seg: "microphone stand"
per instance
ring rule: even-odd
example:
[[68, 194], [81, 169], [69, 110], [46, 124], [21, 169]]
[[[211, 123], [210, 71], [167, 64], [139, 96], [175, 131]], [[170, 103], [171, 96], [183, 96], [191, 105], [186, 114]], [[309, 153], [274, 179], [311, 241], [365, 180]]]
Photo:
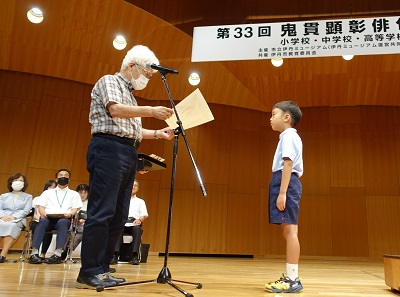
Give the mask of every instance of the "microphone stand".
[[[191, 282], [173, 279], [167, 265], [168, 261], [169, 251], [170, 231], [171, 227], [173, 203], [176, 166], [178, 147], [178, 139], [180, 134], [182, 134], [196, 173], [203, 196], [206, 197], [207, 195], [206, 191], [189, 145], [186, 136], [184, 129], [180, 120], [165, 77], [167, 70], [159, 69], [160, 74], [164, 84], [177, 120], [178, 127], [174, 129], [174, 141], [173, 156], [172, 171], [170, 191], [170, 196], [167, 227], [166, 240], [164, 259], [164, 264], [157, 278], [157, 279], [133, 282], [128, 282], [115, 285], [118, 286], [122, 286], [155, 282], [162, 284], [168, 284], [187, 297], [193, 297], [194, 295], [185, 291], [174, 283], [173, 282], [195, 285], [197, 289], [202, 289], [202, 284]], [[97, 288], [98, 293], [105, 288]]]

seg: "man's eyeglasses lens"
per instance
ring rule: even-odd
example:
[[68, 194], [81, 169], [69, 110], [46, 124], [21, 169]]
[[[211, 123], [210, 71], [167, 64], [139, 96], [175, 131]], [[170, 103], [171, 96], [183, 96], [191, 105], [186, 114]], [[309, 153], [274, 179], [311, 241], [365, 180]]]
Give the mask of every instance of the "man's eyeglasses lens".
[[137, 66], [142, 69], [145, 73], [145, 75], [148, 79], [152, 78], [152, 73], [145, 68], [139, 65]]

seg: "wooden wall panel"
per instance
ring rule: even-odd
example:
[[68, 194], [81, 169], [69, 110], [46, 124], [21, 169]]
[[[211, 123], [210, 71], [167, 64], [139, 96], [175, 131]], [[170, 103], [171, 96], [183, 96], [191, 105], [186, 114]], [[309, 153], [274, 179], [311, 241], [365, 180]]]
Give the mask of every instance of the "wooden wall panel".
[[400, 240], [399, 242], [400, 234], [400, 218], [399, 214], [400, 206], [400, 196], [388, 196], [379, 195], [375, 196], [366, 196], [367, 215], [368, 221], [367, 228], [369, 236], [368, 240], [369, 250], [369, 256], [373, 258], [381, 258], [383, 254], [398, 254], [400, 249]]
[[229, 181], [228, 177], [229, 167], [229, 158], [231, 150], [231, 127], [230, 123], [223, 122], [216, 120], [207, 124], [203, 127], [199, 127], [199, 139], [198, 143], [199, 147], [196, 161], [204, 183], [222, 184], [227, 185]]
[[[180, 185], [184, 189], [193, 189], [197, 183], [197, 177], [189, 154], [183, 137], [180, 133], [178, 139], [177, 156], [176, 160], [175, 183]], [[160, 185], [164, 188], [168, 188], [171, 184], [172, 172], [173, 159], [174, 151], [174, 138], [170, 141], [164, 141], [164, 149], [163, 158], [165, 158], [165, 162], [169, 165], [169, 170], [163, 170], [161, 178], [162, 184]], [[193, 155], [196, 161], [197, 149], [198, 128], [193, 128], [186, 131], [187, 140]]]
[[74, 100], [82, 102], [83, 100], [85, 89], [87, 85], [74, 82], [74, 81], [61, 80], [56, 78], [48, 77], [45, 81], [43, 90], [43, 94], [52, 97], [56, 97]]
[[229, 164], [230, 164], [229, 171], [229, 193], [244, 193], [259, 194], [259, 189], [260, 159], [260, 136], [259, 131], [255, 132], [249, 131], [231, 130], [231, 150]]
[[[172, 208], [172, 215], [170, 241], [170, 252], [188, 253], [193, 251], [191, 249], [192, 235], [193, 217], [194, 191], [175, 189]], [[156, 245], [159, 251], [164, 251], [165, 245], [165, 239], [167, 227], [169, 207], [169, 199], [170, 201], [169, 191], [165, 190], [161, 190], [162, 195], [159, 198], [159, 208], [157, 212], [157, 225], [158, 225], [156, 238], [158, 241]]]
[[31, 155], [32, 145], [34, 138], [35, 125], [37, 121], [39, 106], [38, 102], [34, 101], [19, 99], [2, 97], [0, 93], [0, 137], [1, 141], [0, 150], [0, 172], [5, 173], [10, 175], [19, 172], [26, 174], [26, 172]]
[[[45, 169], [28, 167], [26, 174], [27, 177], [29, 182], [29, 187], [26, 192], [30, 194], [32, 194], [33, 198], [42, 194], [45, 183], [49, 180], [56, 180], [56, 179], [55, 175], [57, 170], [51, 169]], [[78, 184], [74, 181], [72, 179], [69, 185], [70, 189], [75, 189]], [[73, 176], [73, 171], [72, 174]]]
[[230, 166], [229, 173], [229, 192], [242, 193], [248, 193], [259, 194], [258, 185], [258, 178], [260, 171], [260, 136], [261, 114], [253, 111], [239, 108], [232, 108], [232, 115], [231, 148], [230, 158], [229, 162]]
[[330, 125], [330, 143], [331, 173], [331, 187], [364, 187], [364, 168], [360, 125]]
[[[399, 125], [395, 125], [395, 137], [396, 145], [397, 167], [397, 171], [400, 173], [400, 129]], [[400, 108], [396, 108], [398, 107], [394, 108], [395, 123], [399, 123], [400, 121]], [[400, 174], [399, 175], [399, 186], [400, 184]]]
[[29, 166], [39, 168], [51, 168], [55, 169], [62, 168], [72, 168], [73, 154], [74, 156], [75, 141], [77, 134], [80, 115], [79, 111], [81, 107], [81, 101], [71, 100], [46, 96], [43, 97], [36, 125], [35, 135], [30, 158]]
[[[14, 0], [5, 0], [0, 2], [0, 11], [9, 11], [5, 15], [0, 21], [0, 44], [5, 45], [9, 45], [10, 43], [13, 24], [14, 11], [15, 7]], [[7, 67], [10, 56], [10, 50], [11, 52], [10, 46], [0, 46], [0, 69], [4, 69]]]
[[226, 224], [227, 228], [226, 253], [229, 254], [252, 254], [258, 250], [259, 244], [258, 240], [259, 226], [259, 213], [260, 195], [248, 194], [228, 193], [228, 208]]
[[365, 185], [365, 192], [367, 196], [385, 195], [390, 196], [399, 196], [399, 176], [397, 166], [395, 131], [363, 131], [362, 134], [364, 167]]
[[330, 172], [331, 162], [331, 158], [329, 153], [330, 145], [329, 132], [302, 132], [301, 135], [303, 143], [303, 151], [304, 173], [301, 179], [303, 187], [303, 194], [317, 194], [326, 195], [330, 193], [331, 182], [330, 181], [331, 176]]
[[333, 256], [343, 256], [368, 257], [369, 250], [368, 243], [367, 218], [365, 194], [363, 188], [351, 188], [332, 188], [331, 198], [332, 210], [332, 236]]
[[228, 199], [228, 186], [223, 184], [204, 184], [207, 192], [207, 197], [203, 197], [199, 189], [194, 199], [193, 219], [192, 234], [191, 251], [196, 253], [213, 254], [224, 254], [226, 249], [227, 223]]
[[[193, 190], [197, 182], [197, 178], [195, 170], [192, 163], [186, 144], [182, 135], [179, 136], [178, 154], [176, 172], [176, 177], [175, 182], [180, 185], [179, 188]], [[198, 144], [198, 128], [197, 127], [186, 130], [187, 140], [195, 162], [197, 158]], [[169, 141], [167, 145], [173, 145], [173, 139], [172, 141]], [[170, 163], [172, 167], [172, 159], [173, 153], [171, 155], [171, 161]], [[171, 151], [173, 152], [173, 146]]]
[[[162, 252], [165, 250], [167, 226], [168, 218], [169, 205], [170, 193], [169, 189], [164, 189], [160, 187], [159, 196], [158, 195], [157, 214], [156, 221], [157, 227], [155, 231], [154, 237], [154, 241], [153, 250]], [[145, 190], [141, 190], [141, 194], [144, 198], [147, 195]], [[173, 205], [172, 221], [174, 221], [174, 203]], [[152, 219], [154, 220], [154, 215]]]
[[0, 174], [0, 189], [1, 193], [5, 193], [10, 191], [8, 189], [7, 186], [7, 181], [10, 175], [8, 174]]
[[83, 94], [83, 96], [82, 101], [83, 99], [82, 106], [82, 110], [86, 110], [88, 111], [90, 110], [91, 98], [91, 94], [93, 87], [92, 85], [86, 85], [88, 84], [84, 85]]
[[332, 203], [330, 195], [323, 195], [321, 194], [317, 195], [303, 194], [300, 203], [299, 226], [298, 224], [299, 232], [298, 234], [301, 248], [301, 255], [331, 256], [333, 249], [332, 244], [333, 239], [332, 236], [333, 220], [332, 215]]
[[362, 122], [361, 131], [394, 131], [396, 126], [394, 119], [393, 107], [381, 106], [363, 106], [361, 109], [361, 124]]
[[40, 101], [42, 97], [43, 93], [44, 86], [46, 78], [42, 76], [11, 71], [4, 71], [4, 70], [0, 72], [0, 87], [2, 96], [8, 98], [23, 99], [25, 100]]
[[361, 123], [361, 108], [358, 106], [343, 106], [341, 107], [330, 107], [329, 110], [329, 124], [332, 125], [360, 125]]
[[194, 209], [195, 193], [194, 191], [184, 190], [175, 190], [174, 196], [173, 215], [173, 219], [171, 229], [171, 251], [180, 252], [187, 252], [185, 253], [193, 252], [191, 243], [193, 234], [192, 230], [193, 228], [193, 219]]
[[[236, 130], [253, 131], [257, 132], [260, 131], [261, 121], [261, 113], [257, 111], [251, 110], [247, 110], [242, 108], [232, 107], [232, 129]], [[245, 132], [242, 132], [236, 136], [240, 138], [240, 134]]]
[[296, 126], [295, 129], [297, 129], [300, 136], [302, 132], [325, 132], [329, 131], [329, 121], [328, 121], [330, 113], [330, 108], [321, 106], [322, 107], [309, 107], [305, 108], [301, 106], [302, 113], [302, 117], [300, 121]]

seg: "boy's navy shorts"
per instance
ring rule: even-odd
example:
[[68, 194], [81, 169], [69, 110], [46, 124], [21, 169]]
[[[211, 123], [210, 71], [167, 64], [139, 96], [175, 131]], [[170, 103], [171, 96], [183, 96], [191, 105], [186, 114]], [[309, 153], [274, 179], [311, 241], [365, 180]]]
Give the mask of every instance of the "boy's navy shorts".
[[284, 223], [297, 225], [300, 205], [299, 206], [302, 192], [302, 185], [296, 173], [292, 173], [287, 192], [286, 203], [286, 207], [282, 212], [277, 208], [276, 203], [280, 190], [282, 171], [273, 172], [269, 187], [269, 223], [274, 224], [280, 224]]

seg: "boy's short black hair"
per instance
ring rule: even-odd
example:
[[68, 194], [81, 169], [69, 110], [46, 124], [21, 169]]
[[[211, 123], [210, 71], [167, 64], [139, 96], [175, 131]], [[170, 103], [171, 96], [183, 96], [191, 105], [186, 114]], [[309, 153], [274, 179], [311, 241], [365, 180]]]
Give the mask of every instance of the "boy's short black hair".
[[278, 108], [281, 109], [283, 112], [288, 113], [289, 113], [292, 119], [292, 127], [296, 126], [296, 125], [300, 120], [302, 116], [302, 113], [299, 107], [295, 102], [291, 101], [282, 101], [277, 103], [273, 106], [273, 110], [274, 108]]

